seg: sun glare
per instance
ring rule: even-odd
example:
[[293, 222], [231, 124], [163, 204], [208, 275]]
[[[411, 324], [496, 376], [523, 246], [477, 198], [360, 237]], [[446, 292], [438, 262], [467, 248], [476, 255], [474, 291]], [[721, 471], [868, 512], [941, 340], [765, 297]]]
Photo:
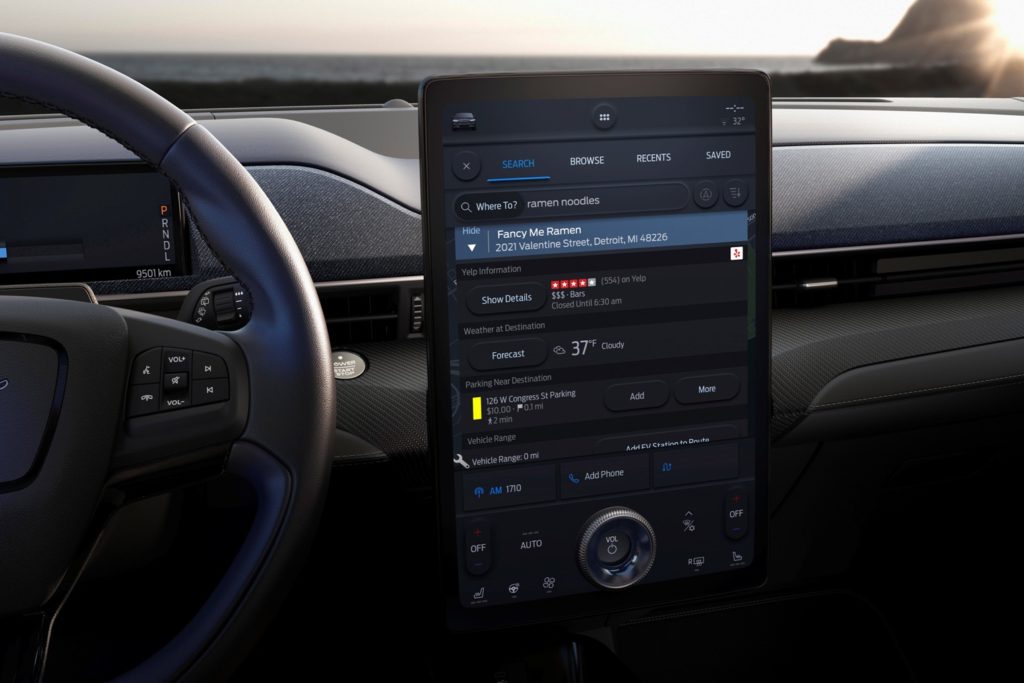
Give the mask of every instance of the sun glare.
[[998, 32], [1008, 48], [1017, 53], [1024, 53], [1024, 0], [991, 0], [993, 8], [992, 15], [992, 20]]

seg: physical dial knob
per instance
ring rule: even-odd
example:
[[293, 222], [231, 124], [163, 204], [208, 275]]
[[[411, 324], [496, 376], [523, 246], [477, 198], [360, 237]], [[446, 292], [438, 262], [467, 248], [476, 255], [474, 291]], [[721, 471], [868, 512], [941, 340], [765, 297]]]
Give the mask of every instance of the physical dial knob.
[[642, 515], [627, 507], [611, 507], [599, 511], [590, 517], [583, 526], [579, 541], [577, 558], [581, 572], [591, 581], [601, 588], [620, 589], [634, 584], [643, 579], [651, 569], [655, 558], [656, 544], [655, 534], [652, 526]]

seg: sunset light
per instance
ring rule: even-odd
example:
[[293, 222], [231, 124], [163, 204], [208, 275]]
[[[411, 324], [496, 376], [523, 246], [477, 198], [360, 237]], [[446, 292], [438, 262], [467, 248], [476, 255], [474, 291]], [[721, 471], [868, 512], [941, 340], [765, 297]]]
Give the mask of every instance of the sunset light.
[[992, 21], [1000, 37], [1005, 41], [1005, 47], [1014, 52], [1024, 53], [1024, 3], [1020, 0], [991, 0], [993, 8]]

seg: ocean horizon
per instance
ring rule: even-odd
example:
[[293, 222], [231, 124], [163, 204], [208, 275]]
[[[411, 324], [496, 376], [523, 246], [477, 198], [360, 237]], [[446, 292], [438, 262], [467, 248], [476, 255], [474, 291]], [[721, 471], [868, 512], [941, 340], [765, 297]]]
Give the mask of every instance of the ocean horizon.
[[816, 63], [813, 56], [658, 56], [654, 57], [550, 56], [514, 57], [510, 56], [412, 55], [283, 54], [279, 55], [194, 53], [90, 53], [90, 57], [143, 82], [189, 82], [198, 83], [239, 82], [251, 80], [337, 82], [396, 83], [417, 82], [428, 76], [450, 73], [494, 72], [507, 71], [714, 68], [752, 68], [774, 73], [828, 72], [850, 68]]

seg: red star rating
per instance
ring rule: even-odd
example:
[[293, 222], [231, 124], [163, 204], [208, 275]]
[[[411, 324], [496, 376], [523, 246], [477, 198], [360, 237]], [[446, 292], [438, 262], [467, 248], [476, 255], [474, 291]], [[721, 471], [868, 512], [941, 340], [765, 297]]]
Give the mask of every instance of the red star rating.
[[553, 290], [574, 289], [591, 287], [596, 285], [596, 278], [591, 278], [582, 277], [580, 278], [576, 278], [560, 280], [550, 280], [550, 288]]

